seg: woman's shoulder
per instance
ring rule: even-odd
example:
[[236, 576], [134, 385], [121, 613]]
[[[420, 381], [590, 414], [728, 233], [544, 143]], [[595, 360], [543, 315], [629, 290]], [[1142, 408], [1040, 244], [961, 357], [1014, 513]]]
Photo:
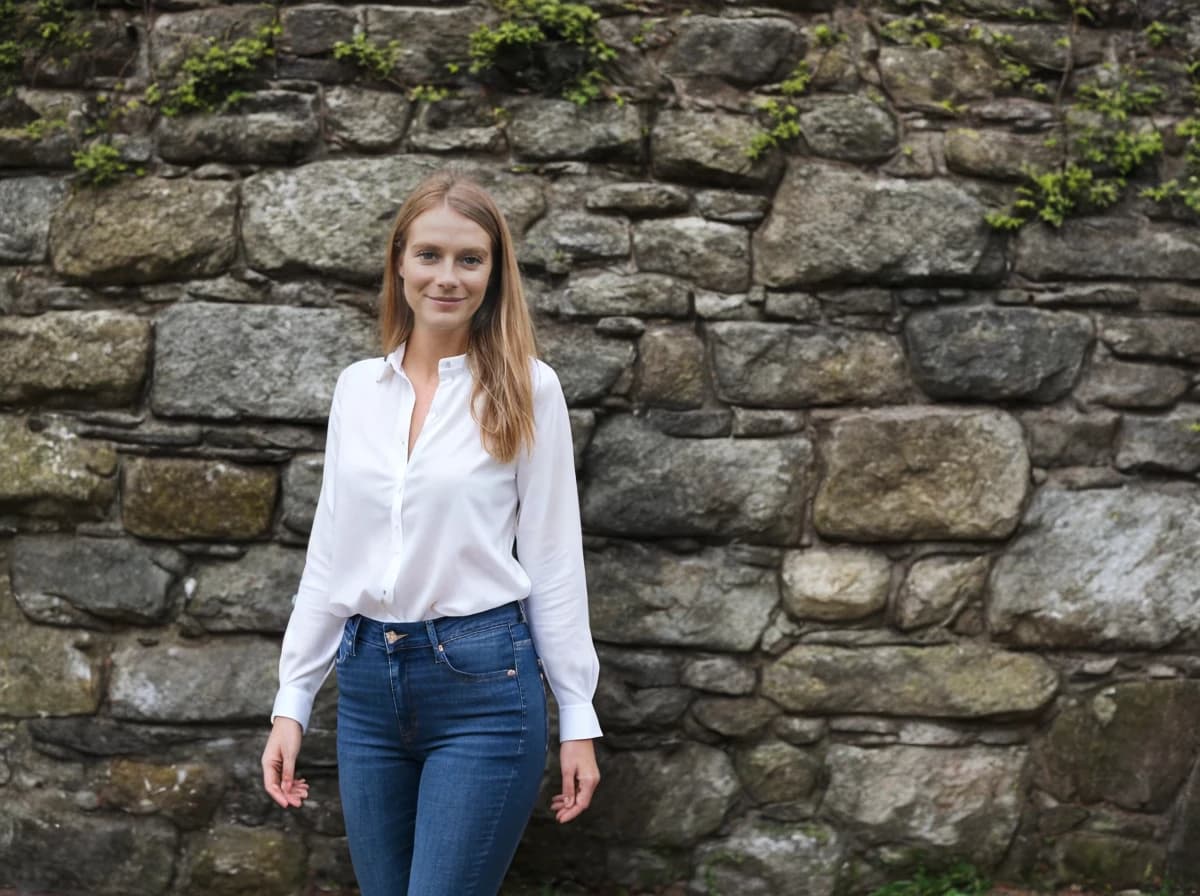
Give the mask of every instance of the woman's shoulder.
[[546, 397], [562, 393], [562, 386], [556, 371], [547, 363], [539, 358], [531, 358], [531, 374], [534, 398]]

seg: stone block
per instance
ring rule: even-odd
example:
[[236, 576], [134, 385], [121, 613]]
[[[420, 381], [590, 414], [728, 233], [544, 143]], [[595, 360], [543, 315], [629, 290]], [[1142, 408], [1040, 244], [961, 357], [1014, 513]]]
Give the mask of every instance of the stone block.
[[37, 402], [43, 405], [97, 404], [103, 406], [116, 406], [133, 403], [137, 398], [146, 374], [151, 342], [151, 322], [137, 316], [110, 311], [83, 311], [79, 312], [49, 312], [32, 318], [0, 317], [0, 402]]
[[124, 466], [122, 486], [122, 516], [127, 531], [147, 537], [165, 539], [213, 538], [243, 539], [264, 535], [270, 526], [278, 485], [276, 472], [269, 468], [241, 466], [221, 461], [160, 458], [128, 458]]
[[1028, 486], [1030, 469], [1021, 428], [1014, 418], [996, 411], [904, 410], [843, 415], [829, 427], [829, 437], [821, 444], [826, 476], [818, 491], [815, 506], [815, 524], [821, 535], [859, 540], [964, 539], [1005, 538], [1017, 527]]

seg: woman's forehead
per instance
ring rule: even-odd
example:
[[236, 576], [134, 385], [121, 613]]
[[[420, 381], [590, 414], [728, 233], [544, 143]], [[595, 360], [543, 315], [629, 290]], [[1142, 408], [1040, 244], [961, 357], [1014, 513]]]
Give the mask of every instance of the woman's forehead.
[[476, 245], [480, 248], [488, 247], [491, 241], [489, 236], [482, 226], [468, 217], [448, 206], [443, 204], [427, 210], [414, 218], [408, 228], [407, 241], [411, 243], [429, 243], [462, 245], [467, 244]]

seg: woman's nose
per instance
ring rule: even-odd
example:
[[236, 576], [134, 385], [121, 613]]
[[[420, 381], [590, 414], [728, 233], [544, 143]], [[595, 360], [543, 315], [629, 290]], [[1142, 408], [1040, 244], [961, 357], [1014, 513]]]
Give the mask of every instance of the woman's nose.
[[437, 280], [438, 284], [448, 287], [452, 287], [457, 284], [457, 275], [454, 264], [452, 260], [445, 260], [439, 267], [437, 273]]

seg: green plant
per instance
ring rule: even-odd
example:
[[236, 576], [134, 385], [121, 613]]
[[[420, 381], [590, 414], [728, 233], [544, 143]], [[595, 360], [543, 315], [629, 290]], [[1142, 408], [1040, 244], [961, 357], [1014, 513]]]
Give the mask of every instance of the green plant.
[[226, 46], [210, 40], [201, 51], [189, 56], [182, 65], [182, 80], [162, 98], [160, 109], [164, 115], [173, 116], [196, 111], [209, 112], [234, 104], [247, 95], [241, 88], [248, 83], [265, 60], [274, 56], [274, 39], [283, 32], [278, 20], [259, 28], [253, 37], [241, 38]]
[[[768, 118], [768, 126], [754, 135], [749, 145], [744, 150], [746, 156], [752, 160], [757, 160], [770, 149], [800, 136], [799, 110], [792, 102], [784, 102], [774, 99], [764, 99], [755, 105]], [[784, 97], [792, 98], [804, 93], [810, 84], [812, 77], [807, 61], [800, 60], [787, 79], [780, 83], [779, 88]]]
[[813, 36], [818, 47], [830, 48], [841, 42], [848, 40], [848, 35], [842, 31], [825, 24], [817, 24], [813, 30]]
[[28, 70], [30, 82], [36, 81], [38, 70], [46, 61], [56, 59], [61, 65], [67, 62], [65, 54], [70, 51], [87, 49], [91, 43], [91, 33], [80, 25], [80, 12], [69, 9], [62, 0], [38, 0], [32, 3], [19, 3], [12, 0], [0, 0], [0, 66], [0, 96], [10, 95], [24, 72]]
[[1165, 44], [1173, 37], [1177, 30], [1175, 27], [1156, 20], [1152, 22], [1142, 30], [1142, 35], [1152, 47], [1159, 47]]
[[879, 26], [879, 32], [882, 37], [896, 44], [922, 46], [932, 49], [941, 49], [944, 43], [943, 35], [949, 30], [949, 20], [944, 14], [932, 13], [927, 15], [896, 18], [887, 21]]
[[411, 88], [408, 93], [409, 100], [415, 102], [421, 102], [436, 103], [445, 99], [450, 95], [450, 91], [448, 87], [425, 84], [420, 84]]
[[477, 75], [493, 75], [509, 81], [517, 86], [551, 93], [557, 92], [580, 105], [601, 96], [606, 79], [600, 67], [615, 57], [616, 52], [595, 33], [601, 16], [588, 6], [559, 0], [492, 0], [505, 18], [495, 26], [481, 25], [469, 37], [470, 73]]
[[117, 181], [128, 169], [128, 165], [121, 159], [119, 150], [107, 143], [97, 142], [90, 146], [73, 153], [74, 168], [80, 173], [81, 179], [84, 183], [95, 186], [101, 186]]
[[920, 867], [911, 878], [890, 883], [873, 891], [872, 896], [983, 896], [990, 888], [990, 881], [969, 863], [958, 863], [946, 869], [932, 874]]
[[399, 57], [400, 49], [399, 41], [393, 40], [382, 46], [371, 44], [364, 33], [357, 33], [351, 41], [336, 41], [333, 46], [334, 58], [340, 60], [350, 60], [361, 70], [380, 80], [388, 79]]

